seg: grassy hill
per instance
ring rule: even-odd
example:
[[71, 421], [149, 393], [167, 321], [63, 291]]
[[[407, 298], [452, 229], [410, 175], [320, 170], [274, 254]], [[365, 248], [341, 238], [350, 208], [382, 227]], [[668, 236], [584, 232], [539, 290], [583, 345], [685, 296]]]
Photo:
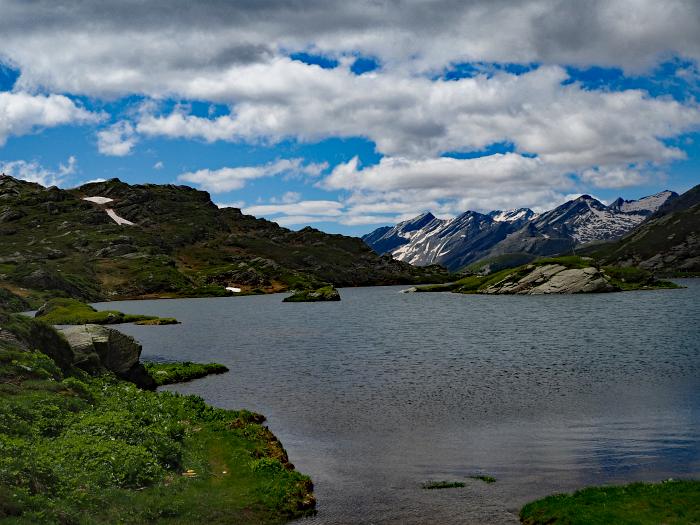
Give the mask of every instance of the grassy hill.
[[[390, 258], [378, 256], [358, 238], [327, 234], [311, 228], [291, 231], [272, 222], [245, 215], [235, 208], [218, 209], [207, 193], [184, 186], [164, 185], [128, 185], [116, 179], [86, 185], [70, 190], [49, 188], [0, 174], [0, 285], [37, 304], [47, 297], [67, 296], [90, 301], [105, 299], [226, 295], [225, 286], [241, 287], [242, 293], [265, 293], [296, 288], [318, 287], [325, 283], [341, 286], [352, 286], [446, 281], [448, 273], [440, 267], [417, 268]], [[119, 225], [107, 214], [108, 209], [135, 225]], [[85, 201], [84, 197], [104, 197], [112, 200], [103, 204]]]
[[660, 275], [673, 276], [700, 276], [700, 184], [662, 207], [656, 213], [628, 235], [616, 242], [601, 244], [587, 247], [579, 252], [596, 258], [604, 264], [626, 266], [637, 266]]

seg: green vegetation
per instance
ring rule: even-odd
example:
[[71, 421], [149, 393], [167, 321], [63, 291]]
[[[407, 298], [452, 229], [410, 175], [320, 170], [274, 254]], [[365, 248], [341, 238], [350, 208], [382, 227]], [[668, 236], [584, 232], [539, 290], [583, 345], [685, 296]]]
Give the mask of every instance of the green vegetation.
[[159, 318], [155, 316], [127, 314], [116, 311], [99, 311], [89, 305], [74, 299], [64, 298], [56, 298], [50, 300], [36, 313], [36, 317], [49, 324], [58, 325], [101, 324], [114, 324], [135, 322], [137, 324], [154, 325], [178, 324], [177, 320], [173, 318]]
[[548, 264], [558, 264], [566, 267], [570, 269], [581, 269], [592, 266], [597, 266], [593, 258], [571, 255], [569, 256], [564, 256], [540, 258], [533, 262], [536, 266], [540, 266]]
[[567, 256], [541, 258], [530, 263], [513, 268], [507, 268], [484, 275], [469, 275], [451, 283], [416, 287], [417, 292], [442, 292], [449, 291], [467, 294], [479, 293], [489, 287], [506, 279], [516, 281], [524, 277], [536, 267], [555, 264], [563, 266], [569, 269], [582, 269], [588, 267], [595, 267], [603, 271], [611, 284], [621, 290], [658, 289], [680, 287], [674, 283], [655, 279], [651, 273], [643, 269], [608, 266], [601, 267], [597, 261], [589, 257]]
[[521, 521], [526, 525], [552, 524], [557, 523], [572, 525], [602, 525], [606, 524], [627, 525], [652, 525], [665, 524], [670, 525], [695, 524], [700, 523], [700, 481], [669, 481], [657, 484], [635, 483], [624, 486], [614, 486], [586, 488], [570, 495], [564, 494], [554, 495], [525, 505], [520, 512]]
[[422, 484], [422, 488], [427, 490], [438, 489], [460, 488], [465, 486], [465, 482], [451, 481], [430, 481]]
[[56, 352], [66, 344], [50, 326], [33, 319], [0, 314], [2, 328], [0, 335], [0, 521], [15, 524], [109, 524], [114, 523], [135, 524], [164, 522], [176, 524], [203, 523], [278, 523], [311, 513], [315, 503], [310, 479], [294, 470], [277, 438], [263, 425], [264, 417], [250, 412], [218, 409], [205, 404], [201, 397], [143, 391], [110, 375], [92, 377], [67, 365], [59, 367], [56, 360], [35, 349]]
[[466, 266], [463, 270], [469, 273], [484, 275], [505, 269], [512, 268], [533, 262], [538, 257], [528, 253], [509, 253], [479, 260]]
[[164, 363], [146, 362], [144, 364], [147, 371], [153, 378], [159, 386], [167, 384], [178, 383], [184, 382], [214, 374], [220, 374], [230, 371], [227, 367], [221, 364], [215, 363], [204, 364], [188, 362]]
[[134, 322], [135, 324], [140, 325], [155, 326], [166, 325], [181, 324], [178, 320], [174, 318], [155, 318], [151, 319], [142, 319]]
[[680, 288], [680, 286], [670, 281], [658, 280], [648, 271], [640, 268], [632, 267], [626, 267], [604, 266], [602, 270], [610, 277], [611, 283], [623, 290], [638, 290], [649, 289], [670, 288], [668, 289]]
[[29, 304], [22, 298], [4, 288], [0, 287], [0, 309], [3, 309], [9, 312], [19, 312], [25, 310], [29, 310], [30, 308]]
[[657, 275], [679, 277], [687, 277], [700, 276], [700, 260], [697, 256], [700, 246], [700, 239], [697, 234], [700, 229], [700, 184], [678, 197], [667, 202], [651, 217], [630, 233], [617, 241], [582, 247], [580, 251], [593, 256], [605, 265], [629, 265], [642, 266]]
[[469, 275], [452, 283], [441, 285], [434, 285], [417, 287], [417, 292], [435, 292], [452, 291], [465, 294], [478, 293], [479, 291], [512, 275], [525, 275], [528, 271], [525, 266], [513, 269], [506, 269], [487, 275]]
[[332, 301], [340, 301], [340, 293], [331, 285], [327, 285], [316, 289], [308, 289], [295, 291], [292, 295], [283, 299], [283, 302], [309, 302]]
[[477, 480], [480, 480], [488, 484], [491, 484], [496, 482], [497, 481], [495, 477], [488, 475], [470, 475], [469, 478]]

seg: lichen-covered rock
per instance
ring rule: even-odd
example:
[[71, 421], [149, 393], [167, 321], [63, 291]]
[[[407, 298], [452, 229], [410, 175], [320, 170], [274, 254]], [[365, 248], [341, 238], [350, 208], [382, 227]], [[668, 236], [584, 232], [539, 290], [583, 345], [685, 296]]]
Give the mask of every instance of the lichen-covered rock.
[[114, 373], [119, 377], [133, 382], [143, 388], [151, 389], [155, 388], [155, 383], [139, 361], [142, 347], [134, 338], [111, 328], [94, 324], [88, 324], [68, 327], [60, 330], [71, 347], [74, 354], [74, 365], [92, 374], [98, 374], [106, 370]]
[[569, 269], [565, 266], [558, 264], [548, 264], [541, 266], [528, 266], [532, 270], [525, 275], [520, 274], [510, 275], [503, 280], [488, 287], [480, 292], [487, 294], [527, 294], [531, 295], [552, 294], [597, 293], [619, 291], [600, 270], [594, 267], [578, 268]]

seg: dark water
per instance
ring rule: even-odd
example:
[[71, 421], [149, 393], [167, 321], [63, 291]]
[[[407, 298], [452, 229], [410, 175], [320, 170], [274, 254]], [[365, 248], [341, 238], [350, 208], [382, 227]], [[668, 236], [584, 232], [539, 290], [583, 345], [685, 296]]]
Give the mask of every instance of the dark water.
[[[221, 362], [230, 367], [231, 373], [176, 386], [177, 391], [199, 394], [214, 405], [262, 412], [287, 449], [291, 460], [315, 481], [319, 514], [307, 523], [516, 523], [517, 508], [530, 499], [586, 485], [700, 476], [700, 281], [688, 280], [688, 289], [585, 296], [497, 297], [448, 294], [399, 294], [396, 287], [343, 289], [340, 303], [282, 304], [280, 295], [251, 297], [109, 303], [110, 309], [177, 317], [183, 325], [156, 327], [122, 326], [144, 344], [144, 357]], [[464, 489], [421, 490], [422, 481], [443, 479], [467, 481]], [[491, 485], [464, 477], [478, 473], [494, 475], [499, 481]]]

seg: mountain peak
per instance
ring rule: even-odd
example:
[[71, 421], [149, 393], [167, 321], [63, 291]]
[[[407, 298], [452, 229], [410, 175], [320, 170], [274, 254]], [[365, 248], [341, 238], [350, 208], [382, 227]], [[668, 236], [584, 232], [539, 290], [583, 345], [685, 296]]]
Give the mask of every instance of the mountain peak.
[[398, 224], [397, 227], [406, 232], [414, 231], [423, 228], [427, 224], [434, 220], [435, 220], [435, 216], [430, 212], [425, 212], [411, 219], [409, 219]]

